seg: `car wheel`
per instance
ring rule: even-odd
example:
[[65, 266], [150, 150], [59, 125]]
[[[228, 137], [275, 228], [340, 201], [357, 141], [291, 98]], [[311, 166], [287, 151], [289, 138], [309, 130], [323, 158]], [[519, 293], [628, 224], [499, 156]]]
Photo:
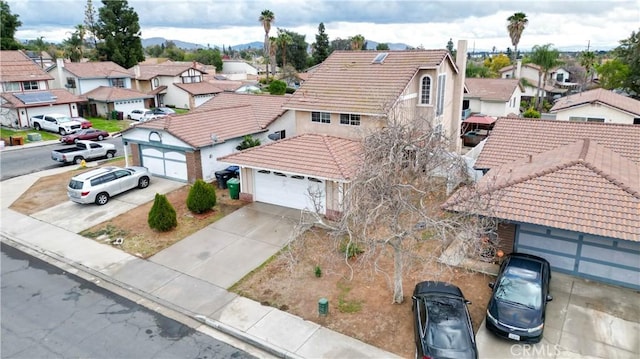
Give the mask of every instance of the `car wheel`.
[[74, 163], [78, 165], [82, 163], [81, 162], [85, 159], [81, 156], [79, 156], [74, 158]]
[[39, 123], [35, 123], [34, 126], [35, 130], [40, 131], [41, 129], [41, 127]]
[[103, 193], [99, 193], [96, 197], [95, 202], [96, 205], [103, 205], [107, 203], [109, 201], [109, 197], [108, 193], [104, 192], [101, 192]]
[[114, 152], [110, 151], [108, 153], [107, 151], [106, 157], [109, 158], [109, 159], [114, 157]]
[[79, 140], [80, 139], [76, 138], [72, 141], [77, 144]]
[[104, 139], [103, 135], [99, 135], [98, 138], [99, 141], [102, 141]]
[[63, 136], [65, 136], [67, 133], [65, 129], [63, 128], [59, 128], [59, 134]]
[[138, 183], [138, 187], [142, 189], [148, 187], [150, 183], [150, 181], [149, 177], [145, 176], [140, 178]]

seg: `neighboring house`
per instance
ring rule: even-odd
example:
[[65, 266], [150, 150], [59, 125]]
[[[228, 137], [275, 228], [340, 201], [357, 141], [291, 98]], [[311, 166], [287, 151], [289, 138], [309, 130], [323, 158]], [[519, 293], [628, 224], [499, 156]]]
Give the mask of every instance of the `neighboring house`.
[[[498, 234], [502, 250], [536, 254], [548, 259], [554, 270], [640, 290], [640, 126], [615, 124], [545, 120], [499, 118], [474, 167], [487, 172], [478, 183], [484, 203], [490, 203], [490, 210], [478, 212], [505, 221], [499, 228]], [[445, 205], [449, 210], [465, 210], [466, 205], [478, 199], [463, 189], [452, 196]]]
[[[272, 203], [293, 208], [316, 210], [332, 219], [342, 212], [340, 205], [343, 188], [352, 178], [352, 171], [359, 163], [360, 142], [367, 131], [385, 127], [387, 114], [402, 112], [428, 120], [433, 128], [452, 139], [452, 151], [458, 151], [462, 148], [459, 134], [466, 55], [466, 42], [460, 44], [457, 67], [447, 50], [375, 51], [334, 51], [314, 72], [289, 99], [284, 106], [293, 117], [297, 136], [218, 159], [240, 167], [241, 197], [245, 200]], [[318, 199], [319, 208], [310, 207], [308, 187]]]
[[191, 183], [200, 178], [208, 181], [215, 180], [215, 172], [226, 168], [230, 164], [218, 162], [216, 158], [237, 152], [236, 148], [247, 134], [259, 139], [262, 144], [272, 142], [268, 135], [277, 134], [283, 138], [295, 129], [293, 119], [282, 107], [287, 98], [283, 96], [236, 94], [232, 93], [223, 93], [210, 100], [199, 108], [187, 114], [165, 117], [138, 124], [124, 131], [122, 137], [124, 142], [130, 145], [133, 157], [133, 164], [147, 167], [154, 175]]
[[53, 78], [36, 64], [22, 51], [0, 51], [0, 121], [3, 126], [14, 127], [26, 127], [30, 126], [29, 118], [36, 115], [58, 113], [74, 117], [79, 115], [79, 107], [85, 100], [64, 90], [50, 89], [48, 82]]
[[23, 51], [32, 61], [38, 65], [43, 69], [46, 69], [55, 64], [55, 60], [50, 54], [45, 51]]
[[256, 80], [258, 76], [259, 70], [258, 68], [244, 60], [223, 59], [223, 67], [221, 73], [229, 79], [232, 80], [237, 80], [241, 81], [246, 80]]
[[101, 86], [83, 94], [87, 99], [89, 104], [88, 113], [92, 116], [99, 116], [107, 118], [111, 118], [113, 111], [119, 112], [118, 119], [125, 119], [130, 112], [135, 109], [146, 108], [152, 96], [131, 89], [116, 87]]
[[64, 62], [63, 59], [57, 59], [56, 64], [46, 70], [54, 78], [50, 85], [54, 88], [59, 88], [66, 89], [70, 92], [77, 95], [84, 95], [101, 86], [130, 89], [132, 88], [131, 76], [126, 69], [111, 61], [95, 62]]
[[598, 122], [629, 124], [640, 125], [640, 101], [616, 93], [612, 91], [600, 88], [563, 97], [557, 100], [549, 112], [555, 115], [555, 120], [565, 121]]
[[[538, 90], [538, 80], [539, 72], [543, 70], [538, 65], [532, 64], [522, 64], [521, 60], [517, 60], [515, 78], [521, 81], [523, 88], [522, 97], [530, 98], [534, 98]], [[552, 86], [547, 83], [547, 86], [543, 88], [540, 94], [543, 98], [553, 93], [562, 93], [567, 90], [557, 90]], [[505, 79], [511, 78], [514, 65], [509, 65], [499, 70], [500, 76]], [[544, 86], [544, 78], [541, 78], [540, 86]]]
[[469, 109], [471, 114], [480, 114], [497, 117], [503, 117], [511, 115], [518, 115], [520, 112], [520, 104], [523, 88], [517, 79], [501, 79], [479, 78], [468, 78], [465, 80], [466, 90], [464, 95], [463, 110]]
[[154, 100], [150, 107], [170, 106], [180, 108], [189, 109], [193, 109], [212, 98], [217, 94], [223, 91], [216, 86], [204, 80], [205, 71], [203, 65], [195, 62], [189, 63], [182, 62], [176, 63], [167, 61], [155, 65], [139, 64], [129, 70], [133, 76], [133, 87], [139, 91], [152, 96]]

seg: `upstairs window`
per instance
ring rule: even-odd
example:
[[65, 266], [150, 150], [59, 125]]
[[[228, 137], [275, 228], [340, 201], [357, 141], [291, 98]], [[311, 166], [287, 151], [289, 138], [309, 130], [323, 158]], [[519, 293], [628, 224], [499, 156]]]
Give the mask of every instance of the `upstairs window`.
[[330, 114], [325, 112], [312, 112], [311, 115], [311, 121], [314, 122], [321, 123], [325, 123], [329, 124], [331, 122], [330, 119]]
[[37, 90], [39, 89], [38, 82], [36, 81], [26, 81], [22, 83], [25, 91], [30, 90]]
[[420, 104], [426, 105], [430, 105], [431, 103], [430, 98], [431, 100], [431, 77], [429, 76], [424, 76], [421, 81], [420, 96]]
[[16, 92], [21, 91], [21, 87], [19, 82], [6, 82], [2, 84], [4, 93], [5, 92]]
[[124, 79], [122, 78], [115, 78], [110, 80], [111, 82], [111, 87], [124, 88], [125, 86]]
[[359, 126], [360, 124], [360, 115], [354, 114], [341, 114], [340, 117], [340, 124], [346, 125]]
[[446, 74], [442, 74], [438, 76], [437, 92], [436, 107], [436, 115], [439, 116], [443, 114], [444, 110], [445, 85], [446, 85]]
[[201, 76], [197, 75], [195, 76], [183, 76], [182, 78], [182, 82], [186, 84], [187, 83], [197, 83], [201, 82]]

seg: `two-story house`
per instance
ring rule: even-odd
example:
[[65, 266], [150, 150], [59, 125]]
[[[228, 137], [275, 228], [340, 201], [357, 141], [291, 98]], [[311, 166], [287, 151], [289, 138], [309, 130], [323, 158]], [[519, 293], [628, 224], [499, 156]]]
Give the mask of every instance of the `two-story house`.
[[609, 90], [599, 88], [563, 97], [557, 100], [549, 112], [554, 115], [556, 120], [565, 121], [590, 122], [598, 122], [640, 125], [640, 101], [621, 95]]
[[82, 112], [92, 116], [109, 117], [113, 110], [127, 115], [133, 109], [146, 107], [151, 96], [132, 90], [131, 76], [126, 69], [111, 61], [95, 62], [66, 62], [58, 58], [55, 65], [46, 70], [53, 78], [51, 85], [55, 88], [63, 88], [76, 95], [83, 95], [88, 101], [87, 107]]
[[464, 95], [463, 110], [469, 109], [470, 114], [482, 114], [495, 117], [505, 117], [511, 115], [518, 115], [520, 111], [520, 104], [521, 98], [524, 88], [517, 79], [502, 79], [480, 78], [466, 78], [465, 82], [466, 88]]
[[0, 118], [2, 126], [15, 127], [30, 127], [29, 118], [36, 115], [58, 113], [72, 117], [79, 116], [79, 107], [85, 100], [78, 96], [74, 95], [63, 89], [49, 89], [49, 82], [53, 78], [22, 51], [0, 51], [0, 58]]
[[205, 80], [204, 77], [207, 73], [200, 64], [183, 62], [175, 63], [169, 61], [156, 64], [139, 64], [129, 69], [129, 73], [133, 76], [133, 87], [139, 91], [153, 97], [154, 106], [170, 106], [187, 109], [193, 109], [199, 106], [219, 93], [223, 92], [223, 90]]
[[345, 186], [353, 177], [360, 160], [362, 135], [368, 131], [383, 128], [389, 115], [395, 111], [410, 111], [412, 115], [429, 121], [432, 127], [452, 140], [452, 151], [459, 151], [461, 147], [459, 135], [466, 60], [466, 42], [460, 41], [457, 62], [453, 60], [447, 50], [375, 51], [335, 51], [325, 60], [293, 95], [283, 107], [293, 114], [297, 136], [249, 149], [218, 159], [240, 167], [240, 195], [243, 200], [265, 202], [300, 209], [308, 208], [331, 217], [339, 216]]

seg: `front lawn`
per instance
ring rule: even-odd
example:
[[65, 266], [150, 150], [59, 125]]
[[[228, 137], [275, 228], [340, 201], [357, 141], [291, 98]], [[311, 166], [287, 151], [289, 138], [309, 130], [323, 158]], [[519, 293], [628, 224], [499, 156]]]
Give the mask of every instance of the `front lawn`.
[[58, 140], [60, 136], [57, 134], [45, 131], [37, 131], [34, 129], [29, 128], [23, 129], [11, 129], [3, 127], [0, 130], [0, 136], [2, 140], [4, 140], [7, 145], [10, 143], [10, 137], [23, 137], [24, 144], [30, 142], [27, 137], [27, 134], [32, 133], [40, 133], [42, 141], [53, 140]]
[[109, 120], [99, 117], [84, 117], [92, 123], [93, 128], [104, 130], [110, 133], [119, 132], [123, 130], [128, 128], [131, 121], [129, 120]]

